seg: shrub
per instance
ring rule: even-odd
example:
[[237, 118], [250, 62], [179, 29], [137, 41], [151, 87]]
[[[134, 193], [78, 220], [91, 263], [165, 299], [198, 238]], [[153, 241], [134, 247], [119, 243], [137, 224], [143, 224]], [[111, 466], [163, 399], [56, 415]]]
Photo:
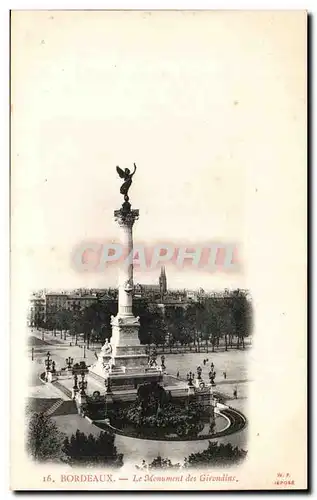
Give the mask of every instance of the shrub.
[[99, 436], [95, 438], [92, 434], [86, 435], [78, 430], [69, 438], [65, 438], [63, 450], [68, 459], [68, 463], [73, 466], [102, 464], [112, 467], [121, 467], [123, 464], [123, 454], [118, 454], [117, 449], [114, 445], [114, 441], [115, 437], [107, 432], [101, 432]]
[[58, 429], [57, 425], [50, 418], [43, 413], [34, 413], [31, 417], [28, 425], [27, 440], [27, 450], [34, 460], [41, 462], [54, 461], [58, 461], [62, 459], [62, 447], [64, 436]]
[[201, 452], [190, 454], [187, 460], [188, 467], [201, 467], [213, 465], [218, 465], [220, 466], [225, 465], [236, 464], [242, 461], [246, 456], [247, 452], [237, 447], [234, 447], [231, 443], [225, 444], [219, 444], [216, 442], [212, 442], [210, 440], [207, 449]]

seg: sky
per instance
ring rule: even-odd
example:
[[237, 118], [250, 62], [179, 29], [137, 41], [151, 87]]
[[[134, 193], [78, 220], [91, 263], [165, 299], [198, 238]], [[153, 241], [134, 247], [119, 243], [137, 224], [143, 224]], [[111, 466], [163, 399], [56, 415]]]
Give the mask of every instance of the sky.
[[[220, 12], [118, 12], [27, 11], [13, 13], [12, 24], [12, 247], [17, 262], [34, 288], [108, 287], [116, 284], [116, 270], [99, 273], [77, 273], [70, 264], [73, 248], [85, 241], [110, 241], [118, 238], [119, 229], [114, 220], [113, 211], [121, 206], [120, 183], [115, 167], [132, 168], [135, 161], [137, 169], [130, 192], [132, 207], [140, 209], [140, 217], [134, 227], [134, 241], [150, 245], [166, 241], [198, 246], [207, 241], [233, 242], [237, 247], [242, 266], [236, 273], [181, 270], [167, 266], [168, 282], [172, 288], [180, 287], [213, 289], [246, 287], [244, 248], [248, 242], [247, 213], [249, 193], [253, 192], [252, 171], [255, 163], [262, 162], [261, 149], [267, 148], [265, 130], [276, 101], [283, 112], [288, 109], [287, 78], [292, 70], [283, 53], [283, 42], [273, 51], [280, 25], [271, 13], [263, 16], [263, 23], [253, 25], [251, 12], [229, 17]], [[135, 282], [157, 283], [159, 271], [135, 275]], [[273, 101], [268, 97], [273, 89], [277, 98]], [[291, 56], [296, 59], [296, 45]], [[263, 36], [256, 36], [261, 27]]]

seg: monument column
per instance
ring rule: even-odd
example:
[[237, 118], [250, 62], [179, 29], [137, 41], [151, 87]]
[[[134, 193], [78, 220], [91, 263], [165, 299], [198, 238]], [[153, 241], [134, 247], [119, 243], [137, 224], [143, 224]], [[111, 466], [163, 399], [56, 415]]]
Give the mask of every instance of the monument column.
[[133, 264], [132, 260], [133, 254], [133, 241], [132, 230], [134, 222], [139, 218], [139, 210], [131, 210], [131, 204], [126, 200], [121, 209], [114, 211], [114, 216], [120, 227], [120, 239], [123, 246], [123, 260], [120, 264], [119, 271], [118, 302], [118, 313], [116, 317], [113, 317], [111, 322], [112, 328], [112, 335], [111, 344], [114, 351], [114, 357], [122, 354], [122, 348], [129, 346], [140, 346], [138, 334], [140, 324], [138, 318], [134, 317], [132, 310], [133, 292]]
[[133, 300], [133, 226], [139, 215], [139, 210], [131, 208], [128, 195], [128, 191], [131, 185], [133, 176], [136, 170], [135, 164], [133, 173], [128, 169], [123, 170], [117, 167], [119, 177], [125, 179], [119, 191], [124, 197], [124, 201], [120, 209], [114, 211], [114, 217], [120, 228], [120, 242], [123, 248], [123, 260], [119, 262], [118, 277], [118, 312], [116, 316], [111, 316], [112, 335], [110, 344], [107, 340], [99, 354], [97, 362], [89, 370], [92, 376], [103, 379], [107, 381], [107, 387], [136, 388], [138, 384], [146, 382], [157, 382], [161, 380], [163, 374], [157, 369], [148, 367], [148, 358], [145, 345], [141, 345], [139, 338], [139, 332], [140, 324], [139, 317], [135, 317], [132, 310]]
[[120, 227], [120, 242], [122, 246], [124, 259], [121, 263], [119, 270], [118, 297], [118, 317], [128, 317], [133, 316], [132, 310], [133, 284], [133, 236], [132, 230], [135, 220], [137, 220], [139, 216], [139, 210], [131, 210], [129, 205], [114, 212], [115, 219], [118, 223]]

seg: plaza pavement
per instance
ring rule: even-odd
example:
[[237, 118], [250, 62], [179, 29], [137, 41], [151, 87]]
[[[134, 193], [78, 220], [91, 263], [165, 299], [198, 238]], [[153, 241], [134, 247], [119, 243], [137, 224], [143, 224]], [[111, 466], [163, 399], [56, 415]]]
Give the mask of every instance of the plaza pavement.
[[[58, 370], [66, 365], [65, 359], [71, 356], [75, 362], [85, 361], [88, 365], [94, 363], [96, 359], [93, 349], [86, 350], [84, 359], [83, 347], [71, 345], [69, 339], [65, 341], [51, 334], [45, 334], [43, 342], [41, 332], [33, 329], [29, 332], [28, 346], [27, 350], [31, 366], [29, 382], [29, 407], [33, 407], [33, 411], [49, 411], [54, 405], [58, 406], [51, 416], [62, 432], [70, 435], [78, 429], [87, 434], [99, 435], [100, 430], [78, 415], [74, 402], [52, 384], [43, 384], [39, 377], [45, 368], [44, 361], [49, 350]], [[205, 353], [165, 354], [165, 361], [167, 373], [176, 377], [178, 371], [180, 380], [186, 380], [186, 376], [189, 371], [195, 372], [199, 365], [202, 369], [202, 377], [207, 383], [211, 362], [213, 362], [217, 374], [215, 390], [227, 396], [227, 403], [247, 416], [247, 396], [249, 384], [247, 369], [249, 352], [241, 350], [231, 350], [227, 352]], [[134, 464], [144, 459], [151, 460], [159, 455], [181, 460], [191, 453], [204, 450], [207, 445], [207, 441], [173, 442], [151, 441], [151, 447], [148, 441], [116, 435], [116, 445], [119, 451], [125, 454], [125, 462], [133, 461]], [[247, 444], [247, 428], [237, 433], [217, 439], [218, 442], [229, 443], [245, 448]], [[233, 391], [236, 387], [238, 392], [238, 399], [233, 399]], [[34, 361], [31, 361], [31, 350], [33, 346], [34, 352]], [[208, 357], [208, 361], [205, 366], [202, 361]], [[224, 370], [228, 376], [225, 380], [223, 374]], [[91, 387], [89, 393], [97, 388]], [[58, 400], [62, 400], [59, 404], [55, 405]]]

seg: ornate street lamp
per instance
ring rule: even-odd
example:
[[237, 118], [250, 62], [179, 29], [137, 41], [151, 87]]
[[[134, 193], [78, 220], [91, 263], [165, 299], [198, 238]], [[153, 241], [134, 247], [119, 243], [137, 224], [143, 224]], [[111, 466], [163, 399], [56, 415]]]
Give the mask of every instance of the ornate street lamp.
[[162, 370], [165, 370], [166, 369], [165, 362], [165, 357], [163, 354], [161, 357], [161, 362]]
[[153, 367], [152, 368], [157, 366], [156, 357], [157, 359], [157, 353], [155, 349], [154, 349], [150, 355], [149, 358], [149, 367]]
[[106, 393], [110, 394], [108, 393], [111, 393], [111, 382], [110, 377], [107, 377], [106, 381], [105, 379]]
[[49, 371], [51, 367], [51, 355], [49, 351], [47, 354], [47, 357], [45, 361], [46, 370]]
[[70, 357], [66, 358], [66, 362], [68, 370], [70, 370], [72, 367], [74, 359], [69, 356]]
[[73, 387], [74, 391], [78, 391], [78, 376], [75, 372], [74, 377], [74, 385]]
[[187, 375], [188, 385], [189, 386], [193, 386], [194, 374], [194, 373], [190, 371]]
[[214, 381], [216, 376], [216, 372], [212, 370], [212, 371], [209, 372], [209, 377], [211, 385], [214, 386], [216, 385]]
[[85, 381], [85, 373], [83, 370], [81, 373], [81, 380], [78, 385], [79, 385], [80, 390], [80, 394], [83, 396], [86, 395], [85, 390], [86, 388], [87, 390], [87, 381]]

